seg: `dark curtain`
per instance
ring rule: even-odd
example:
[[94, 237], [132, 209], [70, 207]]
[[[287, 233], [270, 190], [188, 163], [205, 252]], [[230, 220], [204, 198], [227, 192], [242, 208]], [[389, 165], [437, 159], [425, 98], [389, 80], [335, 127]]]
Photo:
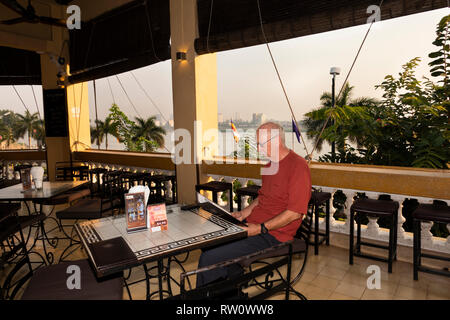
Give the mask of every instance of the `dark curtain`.
[[36, 52], [6, 47], [0, 47], [0, 85], [41, 85], [41, 75], [40, 56]]
[[170, 23], [169, 0], [148, 0], [146, 1], [135, 1], [115, 9], [82, 24], [81, 29], [70, 31], [70, 82], [74, 83], [109, 76], [166, 60], [170, 58]]
[[[269, 42], [278, 41], [365, 24], [370, 16], [367, 12], [368, 6], [380, 4], [381, 0], [260, 0], [260, 5], [265, 34]], [[199, 37], [195, 41], [195, 49], [198, 54], [227, 50], [263, 44], [264, 40], [261, 30], [258, 9], [257, 0], [197, 0], [197, 5], [199, 24]], [[447, 7], [447, 0], [384, 0], [381, 12], [381, 19], [383, 20], [440, 8]], [[213, 2], [213, 9], [211, 15], [211, 6]]]

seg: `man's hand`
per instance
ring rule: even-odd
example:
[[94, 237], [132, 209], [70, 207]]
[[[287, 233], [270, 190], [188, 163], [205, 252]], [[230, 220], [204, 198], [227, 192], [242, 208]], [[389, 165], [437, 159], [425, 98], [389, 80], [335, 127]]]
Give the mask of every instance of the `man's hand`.
[[232, 216], [240, 221], [243, 221], [244, 219], [244, 214], [243, 216], [242, 211], [235, 211], [237, 212], [232, 212], [231, 214]]
[[248, 222], [247, 227], [241, 227], [246, 230], [248, 234], [248, 237], [254, 236], [260, 234], [261, 229], [261, 225], [259, 224], [253, 224], [249, 223]]

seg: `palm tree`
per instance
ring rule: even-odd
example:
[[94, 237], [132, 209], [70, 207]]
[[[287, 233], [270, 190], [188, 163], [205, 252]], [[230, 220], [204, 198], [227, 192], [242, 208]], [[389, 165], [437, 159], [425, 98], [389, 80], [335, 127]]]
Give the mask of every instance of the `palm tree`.
[[1, 119], [0, 126], [0, 133], [2, 137], [0, 140], [6, 142], [6, 146], [7, 148], [19, 138], [16, 133], [17, 120], [17, 116], [13, 111], [7, 110], [0, 110], [0, 115]]
[[103, 141], [104, 136], [101, 131], [100, 128], [100, 123], [98, 123], [102, 121], [98, 120], [96, 122], [96, 126], [90, 126], [91, 138], [91, 143], [96, 143], [98, 148], [99, 150], [100, 148], [100, 146]]
[[[322, 106], [306, 114], [306, 118], [304, 122], [307, 129], [307, 134], [308, 138], [313, 139], [318, 151], [322, 150], [323, 142], [326, 141], [332, 145], [336, 145], [339, 152], [344, 151], [346, 139], [359, 145], [362, 143], [361, 139], [365, 129], [365, 122], [368, 118], [368, 109], [378, 104], [377, 100], [365, 97], [354, 99], [351, 98], [354, 87], [347, 83], [344, 88], [340, 97], [337, 99], [335, 108], [333, 110], [332, 101], [332, 94], [328, 92], [323, 93], [320, 99]], [[332, 150], [332, 159], [335, 160], [335, 149], [333, 146]], [[328, 118], [330, 117], [321, 136], [319, 136]]]
[[45, 124], [43, 120], [41, 119], [40, 119], [36, 121], [33, 128], [33, 137], [36, 141], [39, 149], [43, 149], [42, 148], [45, 144]]
[[17, 126], [16, 130], [17, 134], [19, 137], [23, 137], [27, 132], [28, 136], [28, 148], [31, 148], [31, 139], [33, 134], [33, 130], [36, 126], [36, 123], [39, 121], [38, 112], [31, 114], [27, 109], [24, 115], [18, 114], [17, 117]]
[[103, 141], [105, 138], [105, 145], [106, 151], [108, 148], [108, 135], [111, 135], [115, 137], [120, 140], [120, 139], [119, 135], [117, 131], [117, 127], [112, 123], [112, 119], [108, 116], [105, 120], [106, 121], [96, 120], [96, 126], [91, 126], [91, 141], [92, 143], [96, 142], [98, 146], [98, 149], [100, 149], [100, 145]]
[[[146, 152], [154, 151], [155, 147], [155, 144], [159, 147], [164, 147], [165, 142], [164, 140], [164, 136], [167, 132], [161, 127], [156, 125], [155, 121], [156, 117], [152, 116], [147, 119], [146, 120], [140, 117], [136, 117], [135, 133], [134, 138], [135, 141], [139, 140], [141, 137], [145, 139], [144, 144]], [[154, 142], [154, 144], [150, 142]]]

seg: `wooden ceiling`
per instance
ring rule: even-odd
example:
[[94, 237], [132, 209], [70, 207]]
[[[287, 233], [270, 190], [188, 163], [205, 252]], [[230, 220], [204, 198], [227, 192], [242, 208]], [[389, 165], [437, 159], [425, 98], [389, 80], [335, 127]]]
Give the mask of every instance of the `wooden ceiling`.
[[[269, 42], [277, 41], [330, 31], [359, 25], [366, 24], [371, 14], [367, 12], [368, 6], [380, 4], [380, 0], [260, 0], [261, 15], [263, 19], [264, 29]], [[195, 47], [198, 54], [234, 49], [256, 45], [264, 43], [260, 25], [257, 0], [198, 0], [199, 37], [195, 42]], [[381, 20], [385, 20], [445, 7], [447, 6], [447, 0], [384, 0], [381, 9]]]

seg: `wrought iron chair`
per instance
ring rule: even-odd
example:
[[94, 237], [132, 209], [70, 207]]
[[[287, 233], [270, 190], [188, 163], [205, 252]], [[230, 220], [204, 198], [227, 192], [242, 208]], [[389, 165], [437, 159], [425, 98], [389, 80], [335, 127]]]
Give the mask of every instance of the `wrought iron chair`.
[[[312, 218], [312, 212], [310, 209], [305, 216], [297, 232], [296, 237], [292, 241], [283, 243], [252, 254], [212, 265], [207, 267], [187, 272], [181, 273], [180, 278], [181, 294], [173, 299], [197, 300], [201, 299], [218, 300], [228, 299], [232, 300], [237, 299], [264, 299], [283, 291], [285, 292], [285, 299], [288, 300], [291, 294], [295, 294], [300, 300], [306, 300], [305, 296], [292, 287], [301, 277], [307, 262], [308, 250], [308, 245], [311, 232]], [[238, 264], [243, 267], [244, 273], [233, 278], [222, 279], [204, 286], [191, 290], [186, 290], [185, 285], [186, 279], [191, 276], [217, 268], [222, 268], [234, 264]], [[292, 279], [292, 260], [294, 254], [299, 254], [303, 256], [301, 266], [297, 274]], [[263, 291], [251, 296], [248, 293], [244, 293], [243, 289], [253, 287], [259, 288]], [[286, 267], [286, 274], [284, 277], [282, 267]]]
[[[90, 266], [88, 260], [79, 260], [77, 261], [63, 262], [58, 264], [45, 267], [37, 270], [32, 277], [22, 296], [21, 300], [121, 300], [123, 297], [123, 279], [121, 273], [113, 275], [104, 279], [97, 279]], [[81, 290], [70, 289], [67, 284], [70, 274], [75, 268], [79, 270]]]
[[[6, 243], [2, 247], [0, 259], [0, 269], [4, 269], [9, 265], [13, 266], [7, 275], [4, 281], [0, 285], [0, 300], [7, 299], [14, 299], [22, 285], [31, 277], [33, 270], [29, 257], [30, 252], [27, 248], [23, 230], [28, 227], [34, 224], [43, 222], [45, 215], [20, 216], [12, 214], [4, 215], [0, 222], [0, 243]], [[45, 264], [45, 259], [37, 253], [33, 252], [42, 258], [42, 264]], [[23, 271], [25, 265], [27, 270]]]
[[[77, 220], [87, 220], [98, 219], [108, 215], [113, 215], [115, 210], [120, 210], [122, 206], [123, 191], [122, 187], [120, 174], [110, 173], [105, 173], [103, 177], [103, 183], [101, 186], [101, 191], [98, 197], [81, 199], [79, 200], [72, 206], [56, 213], [56, 216], [59, 222], [60, 231], [65, 235], [65, 239], [71, 240], [69, 244], [61, 254], [60, 261], [62, 261], [75, 251], [78, 248], [76, 248], [65, 255], [70, 248], [76, 245], [80, 245], [80, 241], [75, 239], [74, 228], [74, 224], [63, 225], [63, 220], [75, 220], [75, 224]], [[70, 227], [71, 229], [70, 234], [66, 233], [65, 228]]]

